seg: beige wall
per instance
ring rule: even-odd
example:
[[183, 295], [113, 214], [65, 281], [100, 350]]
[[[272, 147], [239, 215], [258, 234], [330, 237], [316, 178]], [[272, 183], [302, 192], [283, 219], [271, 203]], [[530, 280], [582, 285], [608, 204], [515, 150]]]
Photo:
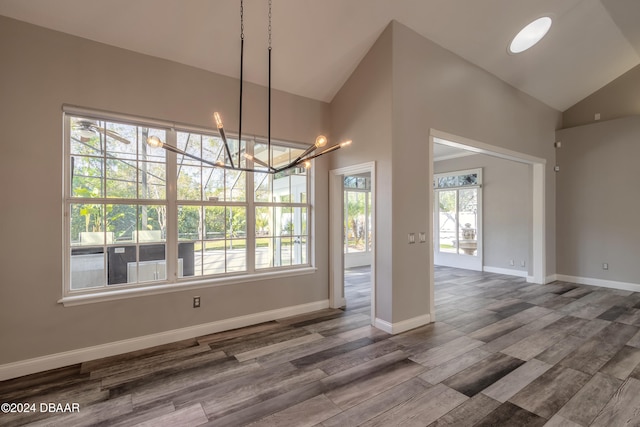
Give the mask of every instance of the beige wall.
[[392, 255], [390, 242], [392, 241], [392, 203], [394, 195], [392, 193], [391, 130], [392, 95], [391, 88], [391, 27], [387, 27], [347, 81], [331, 102], [331, 115], [332, 135], [336, 140], [353, 139], [353, 144], [347, 149], [340, 150], [340, 155], [330, 158], [330, 168], [334, 169], [374, 161], [376, 162], [376, 212], [375, 216], [376, 256], [376, 317], [391, 322], [392, 280]]
[[565, 111], [563, 114], [563, 127], [566, 128], [587, 124], [595, 122], [595, 114], [600, 112], [600, 120], [604, 121], [631, 115], [640, 115], [640, 64], [594, 93]]
[[[638, 242], [640, 238], [640, 228], [637, 223], [640, 210], [640, 200], [638, 196], [638, 160], [640, 156], [640, 115], [585, 125], [557, 131], [557, 137], [563, 143], [557, 154], [560, 169], [557, 179], [558, 263], [558, 273], [571, 276], [640, 284], [640, 264], [638, 260]], [[609, 262], [609, 270], [603, 270], [601, 265]]]
[[431, 274], [432, 264], [424, 262], [428, 255], [426, 245], [406, 245], [406, 233], [427, 230], [431, 240], [430, 207], [428, 200], [428, 186], [432, 184], [426, 165], [430, 163], [428, 151], [428, 137], [431, 128], [496, 146], [547, 159], [546, 215], [547, 233], [547, 274], [555, 272], [555, 203], [553, 166], [554, 160], [553, 142], [561, 113], [548, 107], [414, 32], [394, 21], [393, 44], [394, 113], [393, 121], [394, 257], [394, 284], [400, 284], [394, 291], [394, 321], [411, 318], [424, 310], [424, 298], [415, 298], [415, 294], [422, 295]]
[[[271, 280], [199, 289], [203, 308], [191, 309], [192, 292], [179, 292], [71, 307], [61, 306], [63, 252], [62, 247], [62, 103], [133, 115], [168, 120], [212, 128], [210, 118], [214, 109], [220, 109], [230, 130], [237, 124], [238, 81], [198, 69], [116, 48], [0, 17], [0, 173], [1, 185], [0, 234], [3, 244], [0, 251], [0, 364], [147, 335], [238, 316], [328, 299], [328, 238], [325, 232], [328, 222], [327, 160], [316, 161], [315, 180], [316, 203], [314, 213], [316, 232], [316, 273], [309, 276]], [[273, 91], [273, 138], [311, 143], [318, 133], [329, 131], [329, 104]], [[247, 84], [245, 88], [245, 113], [243, 127], [246, 133], [266, 135], [266, 89]]]
[[331, 104], [332, 134], [335, 138], [351, 138], [355, 141], [351, 148], [332, 160], [331, 168], [373, 160], [381, 163], [378, 182], [390, 187], [392, 196], [379, 191], [379, 209], [383, 210], [377, 221], [377, 249], [391, 255], [390, 262], [378, 252], [378, 264], [385, 262], [384, 274], [391, 275], [378, 279], [385, 296], [391, 291], [390, 299], [378, 301], [378, 317], [393, 323], [413, 319], [428, 313], [430, 304], [429, 285], [432, 272], [428, 245], [407, 245], [407, 234], [425, 231], [431, 241], [429, 189], [431, 160], [428, 153], [429, 132], [431, 128], [542, 158], [548, 161], [546, 178], [547, 274], [555, 273], [555, 178], [552, 170], [555, 160], [553, 144], [561, 113], [546, 106], [400, 24], [393, 21]]
[[[482, 188], [483, 255], [483, 266], [527, 272], [531, 264], [532, 220], [532, 167], [525, 164], [485, 155], [473, 155], [464, 157], [434, 162], [434, 173], [441, 173], [478, 168], [482, 168], [483, 183]], [[521, 267], [521, 260], [526, 261], [526, 267]], [[509, 260], [514, 260], [515, 266], [510, 265]]]

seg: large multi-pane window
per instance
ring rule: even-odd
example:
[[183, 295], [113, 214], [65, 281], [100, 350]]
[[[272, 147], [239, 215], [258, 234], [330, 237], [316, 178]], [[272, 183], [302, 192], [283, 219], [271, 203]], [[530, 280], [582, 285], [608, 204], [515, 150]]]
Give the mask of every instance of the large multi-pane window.
[[66, 294], [99, 292], [110, 289], [182, 282], [251, 274], [309, 264], [309, 222], [308, 175], [306, 169], [294, 169], [277, 174], [263, 172], [260, 163], [267, 163], [270, 151], [272, 166], [278, 167], [296, 158], [304, 150], [291, 144], [272, 143], [269, 151], [265, 143], [251, 138], [229, 139], [234, 164], [258, 171], [252, 172], [225, 169], [182, 155], [147, 145], [147, 138], [153, 136], [188, 153], [211, 162], [225, 161], [226, 151], [220, 138], [205, 131], [181, 130], [159, 122], [146, 123], [139, 119], [74, 110], [65, 114], [65, 208]]

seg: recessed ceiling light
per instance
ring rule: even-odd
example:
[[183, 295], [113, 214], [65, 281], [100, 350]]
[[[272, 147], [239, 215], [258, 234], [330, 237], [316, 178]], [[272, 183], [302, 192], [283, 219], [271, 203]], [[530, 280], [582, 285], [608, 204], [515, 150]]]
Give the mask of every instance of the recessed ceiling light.
[[552, 21], [550, 17], [546, 16], [537, 19], [525, 26], [513, 39], [509, 46], [509, 52], [515, 54], [520, 53], [530, 48], [540, 41], [546, 34], [550, 28]]

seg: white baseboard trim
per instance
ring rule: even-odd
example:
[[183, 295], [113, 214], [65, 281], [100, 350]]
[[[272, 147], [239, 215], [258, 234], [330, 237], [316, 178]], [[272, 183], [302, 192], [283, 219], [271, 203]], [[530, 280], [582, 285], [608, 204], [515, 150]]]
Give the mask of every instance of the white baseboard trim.
[[390, 334], [397, 334], [422, 326], [427, 324], [431, 322], [431, 316], [428, 314], [423, 315], [395, 323], [391, 323], [381, 319], [376, 318], [374, 322], [374, 326], [379, 329]]
[[501, 274], [514, 276], [519, 277], [528, 277], [528, 272], [526, 271], [512, 269], [508, 269], [496, 267], [487, 266], [483, 266], [483, 271], [491, 273]]
[[6, 364], [0, 366], [0, 381], [47, 370], [120, 354], [197, 337], [265, 322], [328, 308], [329, 300], [315, 302], [241, 316], [149, 335], [99, 345], [35, 358]]
[[602, 279], [590, 278], [557, 274], [556, 277], [557, 280], [580, 284], [616, 289], [636, 292], [640, 292], [640, 284], [626, 282], [614, 281]]
[[555, 281], [559, 280], [557, 274], [554, 274], [547, 276], [545, 280], [545, 284], [551, 283]]

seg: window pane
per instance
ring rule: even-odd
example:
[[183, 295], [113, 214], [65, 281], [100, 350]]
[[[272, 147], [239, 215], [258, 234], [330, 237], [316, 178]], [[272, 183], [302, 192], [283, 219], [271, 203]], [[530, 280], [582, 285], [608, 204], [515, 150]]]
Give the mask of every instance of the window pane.
[[165, 130], [143, 127], [138, 128], [139, 136], [139, 163], [138, 184], [139, 197], [143, 199], [150, 199], [161, 200], [166, 199], [166, 150], [158, 147], [150, 147], [146, 142], [148, 137], [154, 136], [158, 137], [161, 141], [166, 141], [167, 136]]
[[292, 207], [276, 207], [275, 210], [276, 214], [275, 223], [276, 224], [275, 228], [277, 236], [291, 236], [293, 232], [293, 228]]
[[291, 178], [291, 198], [292, 202], [297, 203], [306, 203], [307, 197], [307, 180], [306, 169], [305, 172], [292, 175]]
[[257, 207], [255, 210], [255, 228], [256, 236], [272, 236], [272, 212], [270, 207]]
[[242, 172], [226, 170], [226, 175], [225, 198], [226, 201], [245, 201], [246, 197], [246, 173]]
[[105, 286], [106, 280], [104, 247], [84, 247], [82, 248], [75, 248], [71, 249], [71, 262], [70, 266], [71, 280], [70, 289], [75, 290], [101, 287]]
[[137, 228], [137, 205], [128, 205], [110, 204], [106, 206], [106, 214], [105, 219], [107, 231], [114, 236], [111, 243], [134, 242], [134, 233]]
[[265, 170], [268, 168], [264, 165], [268, 165], [269, 158], [268, 157], [268, 153], [267, 144], [261, 143], [256, 142], [254, 145], [253, 156], [256, 160], [254, 163], [254, 169], [260, 169]]
[[202, 195], [201, 190], [201, 168], [198, 166], [189, 166], [183, 165], [178, 167], [178, 180], [177, 187], [179, 200], [201, 200]]
[[144, 242], [160, 242], [166, 240], [167, 205], [140, 205], [138, 208], [138, 213], [137, 232], [133, 234], [133, 240], [141, 243]]
[[292, 234], [298, 235], [302, 235], [307, 233], [307, 208], [301, 207], [294, 207], [293, 210], [292, 223], [293, 225], [292, 230]]
[[[179, 143], [178, 146], [184, 151], [190, 154], [194, 155], [198, 157], [202, 157], [201, 147], [201, 136], [196, 134], [188, 133], [180, 133], [181, 137], [178, 138]], [[185, 161], [194, 162], [198, 162], [189, 158], [184, 158]]]
[[70, 165], [71, 169], [72, 197], [93, 198], [97, 198], [104, 197], [103, 188], [103, 159], [98, 157], [80, 156], [72, 156]]
[[194, 257], [194, 269], [193, 276], [203, 276], [203, 270], [205, 267], [205, 262], [204, 254], [205, 248], [202, 241], [197, 241], [192, 243], [194, 247], [193, 251]]
[[457, 176], [445, 176], [447, 177], [442, 177], [438, 178], [438, 188], [454, 187], [458, 185], [458, 181]]
[[291, 257], [292, 241], [291, 237], [284, 237], [280, 238], [274, 238], [275, 243], [274, 258], [276, 262], [276, 266], [284, 266], [291, 265]]
[[273, 264], [273, 239], [269, 237], [256, 237], [255, 257], [256, 269], [262, 269], [271, 267]]
[[139, 197], [142, 199], [149, 199], [162, 200], [166, 199], [166, 171], [164, 163], [152, 162], [139, 162], [139, 175], [138, 185]]
[[215, 206], [211, 207], [205, 207], [205, 231], [206, 229], [205, 239], [211, 240], [224, 239], [225, 237], [226, 226], [225, 217], [225, 208], [221, 206]]
[[[131, 283], [135, 283], [137, 276], [137, 270], [135, 270], [137, 264], [138, 252], [138, 248], [134, 245], [119, 245], [115, 246], [111, 246], [107, 248], [107, 264], [108, 268], [107, 277], [107, 281], [108, 285], [113, 285]], [[133, 267], [133, 278], [131, 271]]]
[[114, 157], [106, 159], [106, 196], [112, 198], [136, 198], [137, 169], [135, 160], [125, 160]]
[[273, 201], [279, 203], [285, 203], [292, 202], [290, 194], [290, 176], [274, 176], [273, 181]]
[[107, 155], [108, 158], [112, 157], [122, 159], [136, 160], [137, 154], [137, 143], [136, 126], [107, 122], [105, 127]]
[[457, 253], [457, 243], [457, 230], [458, 229], [456, 216], [457, 205], [456, 207], [456, 191], [438, 191], [439, 215], [438, 221], [439, 231], [439, 248], [441, 252]]
[[271, 202], [271, 183], [272, 175], [264, 173], [254, 173], [255, 201], [260, 202]]
[[305, 263], [305, 258], [302, 253], [303, 249], [303, 236], [294, 236], [292, 242], [293, 242], [292, 247], [292, 265], [297, 265]]
[[478, 182], [478, 175], [474, 173], [475, 174], [471, 174], [459, 176], [459, 183], [461, 186], [468, 185], [476, 185]]
[[205, 167], [203, 170], [204, 190], [205, 192], [204, 199], [215, 202], [218, 201], [224, 201], [225, 193], [224, 191], [225, 187], [225, 170], [221, 168], [209, 168]]
[[99, 121], [92, 119], [77, 117], [70, 117], [70, 153], [74, 155], [85, 155], [102, 156], [104, 144], [103, 134], [98, 130], [104, 126], [104, 122]]
[[203, 275], [209, 275], [220, 274], [225, 273], [225, 240], [210, 240], [204, 242], [203, 261]]
[[178, 239], [182, 241], [196, 240], [200, 240], [202, 235], [202, 208], [197, 206], [178, 206]]
[[246, 271], [246, 260], [247, 256], [246, 247], [246, 239], [233, 239], [227, 241], [226, 256], [227, 268], [227, 272], [231, 272]]
[[224, 144], [220, 138], [204, 135], [202, 137], [202, 157], [213, 162], [220, 160], [224, 161]]
[[132, 262], [128, 264], [128, 274], [130, 282], [142, 282], [166, 280], [166, 246], [163, 244], [155, 244], [151, 245], [140, 245], [139, 250], [139, 262], [136, 269], [136, 263]]
[[365, 247], [366, 239], [365, 235], [366, 227], [366, 216], [365, 205], [366, 193], [353, 191], [345, 192], [345, 222], [346, 248], [347, 253], [366, 251]]
[[460, 252], [469, 255], [477, 255], [477, 238], [476, 234], [477, 228], [477, 189], [464, 189], [459, 190], [459, 246]]
[[302, 236], [300, 237], [301, 243], [301, 264], [309, 264], [308, 257], [309, 250], [308, 245], [308, 241], [306, 236]]
[[113, 243], [113, 236], [111, 232], [105, 237], [104, 220], [104, 206], [100, 204], [71, 204], [70, 209], [70, 237], [72, 245], [82, 245], [86, 246], [95, 245], [104, 245], [106, 239], [108, 243]]
[[227, 209], [226, 216], [227, 228], [226, 226], [227, 234], [227, 238], [242, 238], [246, 237], [246, 208], [242, 207], [231, 207]]

